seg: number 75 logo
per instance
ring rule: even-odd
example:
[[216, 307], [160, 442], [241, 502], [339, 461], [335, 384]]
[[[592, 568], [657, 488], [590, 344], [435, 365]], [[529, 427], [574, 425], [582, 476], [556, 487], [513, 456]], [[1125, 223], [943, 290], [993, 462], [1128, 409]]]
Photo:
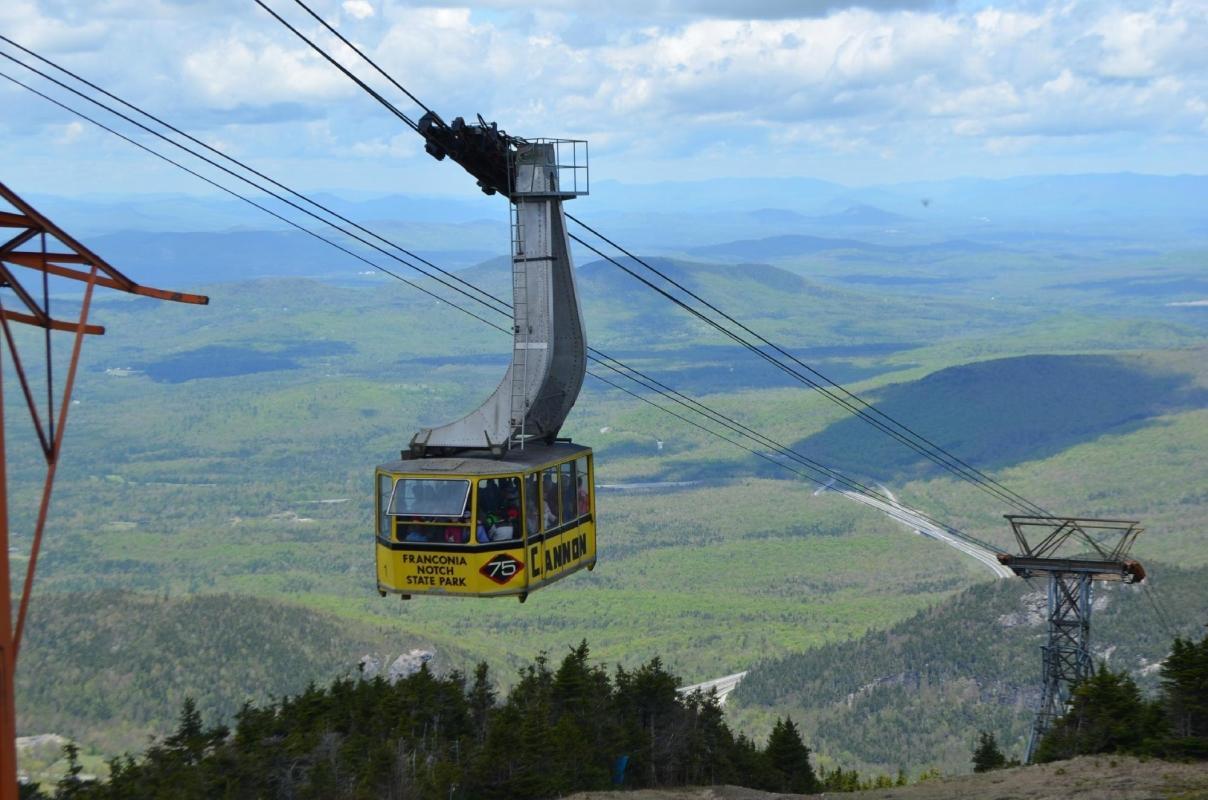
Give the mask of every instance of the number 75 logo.
[[500, 585], [504, 585], [523, 570], [524, 566], [522, 562], [507, 554], [501, 553], [490, 560], [479, 570], [481, 574]]

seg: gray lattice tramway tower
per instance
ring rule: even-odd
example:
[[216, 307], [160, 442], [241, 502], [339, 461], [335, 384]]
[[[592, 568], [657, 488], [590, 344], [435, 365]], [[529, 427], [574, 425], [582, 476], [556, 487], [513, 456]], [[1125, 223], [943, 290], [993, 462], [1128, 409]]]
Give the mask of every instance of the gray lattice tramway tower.
[[[1022, 577], [1048, 575], [1047, 639], [1042, 648], [1042, 681], [1041, 694], [1028, 743], [1026, 762], [1030, 764], [1040, 743], [1055, 721], [1068, 711], [1073, 687], [1090, 676], [1093, 670], [1090, 642], [1094, 582], [1107, 580], [1134, 583], [1145, 580], [1145, 571], [1139, 563], [1127, 557], [1135, 538], [1143, 530], [1133, 521], [1007, 515], [1021, 551], [1020, 555], [1001, 554], [998, 559]], [[1075, 557], [1061, 557], [1061, 550], [1079, 550]]]
[[[506, 190], [510, 203], [512, 297], [514, 321], [511, 363], [501, 383], [481, 406], [455, 422], [421, 430], [411, 439], [410, 452], [416, 456], [445, 454], [469, 448], [486, 448], [498, 454], [509, 448], [523, 447], [526, 441], [553, 442], [577, 398], [586, 372], [586, 340], [563, 210], [563, 201], [587, 192], [585, 142], [568, 140], [521, 140], [495, 132], [494, 126], [457, 126], [457, 119], [444, 140], [440, 130], [427, 135], [435, 149], [454, 158], [476, 176], [488, 194]], [[506, 170], [506, 187], [499, 171], [501, 164]]]

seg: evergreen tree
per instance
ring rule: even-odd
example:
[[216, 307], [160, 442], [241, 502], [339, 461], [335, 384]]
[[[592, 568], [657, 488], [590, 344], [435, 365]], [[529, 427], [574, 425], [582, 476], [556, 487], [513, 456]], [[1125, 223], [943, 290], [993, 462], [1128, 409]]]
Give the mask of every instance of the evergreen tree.
[[39, 784], [29, 783], [18, 784], [18, 800], [50, 800], [46, 794], [41, 791]]
[[558, 756], [570, 784], [579, 789], [606, 788], [610, 785], [610, 767], [620, 744], [620, 729], [612, 712], [612, 690], [605, 670], [589, 665], [590, 651], [585, 639], [565, 657], [552, 678], [551, 691], [552, 711], [556, 721], [556, 739], [559, 743]]
[[489, 679], [489, 669], [486, 662], [480, 662], [475, 669], [474, 681], [467, 695], [467, 701], [476, 741], [481, 744], [485, 739], [489, 715], [495, 706], [496, 693]]
[[78, 757], [79, 749], [75, 743], [70, 741], [63, 746], [63, 754], [67, 761], [67, 770], [57, 783], [54, 796], [55, 800], [75, 800], [86, 797], [86, 786], [79, 776], [82, 770]]
[[975, 773], [980, 773], [1005, 768], [1007, 760], [999, 748], [995, 736], [991, 732], [980, 731], [978, 743], [974, 750], [972, 760]]
[[814, 792], [818, 787], [818, 782], [809, 760], [810, 750], [804, 743], [798, 729], [787, 715], [783, 720], [778, 719], [769, 737], [766, 752], [767, 759], [778, 780], [774, 791], [805, 793]]
[[1067, 758], [1078, 755], [1130, 751], [1135, 749], [1148, 737], [1153, 735], [1153, 707], [1145, 702], [1134, 680], [1124, 672], [1117, 673], [1100, 664], [1098, 672], [1074, 688], [1070, 711], [1055, 724], [1037, 748], [1036, 761], [1043, 762]]
[[1183, 756], [1208, 758], [1208, 635], [1199, 644], [1176, 637], [1170, 654], [1161, 667], [1161, 704], [1169, 729], [1168, 749]]
[[618, 667], [615, 679], [616, 707], [624, 730], [623, 735], [632, 759], [633, 774], [637, 782], [646, 786], [658, 786], [673, 780], [676, 761], [673, 746], [680, 721], [678, 712], [682, 711], [682, 699], [677, 690], [678, 680], [663, 668], [661, 660], [657, 657], [630, 673]]

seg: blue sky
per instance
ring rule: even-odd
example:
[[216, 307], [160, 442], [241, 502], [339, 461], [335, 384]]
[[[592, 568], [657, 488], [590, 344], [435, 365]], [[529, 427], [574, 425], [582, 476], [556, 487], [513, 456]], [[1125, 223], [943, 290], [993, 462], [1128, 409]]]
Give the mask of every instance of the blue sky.
[[[1171, 174], [1208, 172], [1208, 0], [1157, 2], [869, 2], [856, 6], [832, 0], [613, 0], [609, 3], [549, 0], [414, 4], [382, 0], [314, 0], [313, 6], [446, 118], [479, 112], [517, 135], [584, 137], [591, 141], [593, 178], [639, 182], [751, 175], [815, 177], [853, 185], [970, 176], [1129, 171]], [[419, 140], [249, 0], [6, 0], [0, 4], [0, 31], [243, 159], [304, 188], [467, 193], [474, 188], [423, 154]], [[53, 193], [203, 191], [203, 186], [0, 79], [0, 179], [26, 191]], [[351, 64], [356, 62], [289, 0], [271, 0], [270, 4]], [[0, 71], [42, 87], [47, 84], [5, 59]]]

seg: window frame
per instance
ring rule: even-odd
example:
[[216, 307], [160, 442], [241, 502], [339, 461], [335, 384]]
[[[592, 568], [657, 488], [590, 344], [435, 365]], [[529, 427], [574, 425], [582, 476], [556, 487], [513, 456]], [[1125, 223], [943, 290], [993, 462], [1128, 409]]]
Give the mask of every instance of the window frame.
[[[391, 516], [387, 513], [389, 506], [389, 501], [383, 502], [388, 494], [393, 498], [395, 479], [393, 475], [379, 471], [376, 476], [375, 497], [375, 522], [376, 534], [380, 537], [384, 536], [390, 537], [393, 528]], [[382, 492], [383, 481], [388, 482], [390, 489], [389, 493]]]
[[[575, 458], [558, 463], [559, 481], [558, 491], [561, 505], [559, 520], [561, 525], [574, 524], [580, 517], [577, 506], [577, 487]], [[570, 508], [566, 508], [568, 499]]]
[[[540, 512], [542, 516], [543, 531], [555, 530], [562, 526], [562, 516], [560, 506], [561, 496], [559, 478], [560, 473], [559, 464], [555, 463], [539, 470], [540, 478], [539, 484], [541, 504]], [[554, 486], [552, 491], [554, 503], [549, 508], [556, 521], [551, 525], [545, 525], [544, 512], [547, 501], [545, 488], [547, 476], [552, 474]]]
[[[592, 513], [594, 484], [592, 478], [592, 465], [590, 456], [583, 454], [575, 458], [576, 468], [576, 480], [584, 480], [586, 496], [586, 508], [581, 510], [577, 509], [579, 519], [588, 516]], [[579, 501], [577, 483], [575, 489], [576, 506]]]
[[[473, 481], [468, 478], [410, 478], [404, 475], [396, 478], [387, 509], [388, 515], [396, 518], [413, 516], [432, 517], [440, 519], [457, 520], [469, 513], [471, 509], [470, 495], [474, 488]], [[406, 513], [398, 513], [390, 510], [395, 507], [395, 497], [400, 486], [407, 480], [424, 481], [439, 481], [449, 483], [460, 482], [466, 485], [466, 492], [462, 500], [462, 510], [455, 514], [444, 514], [426, 513], [422, 514]], [[440, 523], [415, 523], [419, 524], [442, 524]]]

